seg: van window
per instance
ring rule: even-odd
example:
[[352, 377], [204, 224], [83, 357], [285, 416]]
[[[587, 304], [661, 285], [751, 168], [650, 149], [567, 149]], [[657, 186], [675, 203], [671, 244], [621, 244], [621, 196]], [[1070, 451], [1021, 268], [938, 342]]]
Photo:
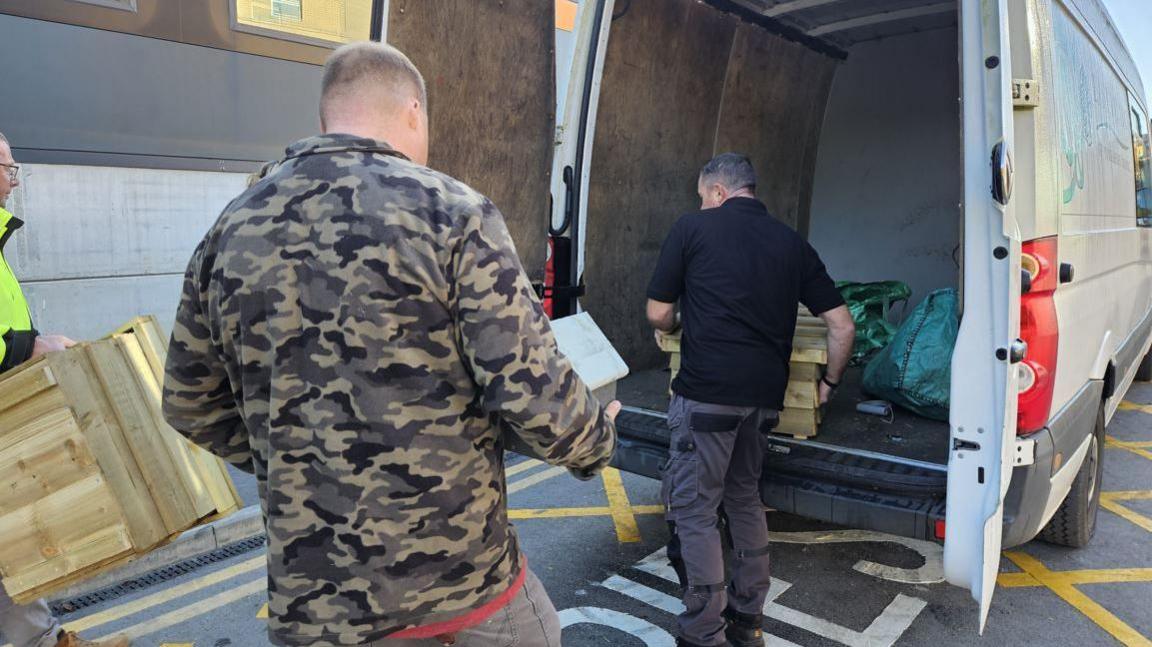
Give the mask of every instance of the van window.
[[1152, 140], [1149, 135], [1149, 121], [1139, 106], [1133, 100], [1131, 107], [1135, 177], [1136, 205], [1137, 221], [1138, 226], [1152, 227]]
[[1053, 91], [1056, 101], [1056, 120], [1059, 136], [1059, 186], [1061, 202], [1059, 206], [1060, 232], [1066, 234], [1081, 234], [1134, 228], [1131, 177], [1133, 159], [1129, 94], [1122, 81], [1105, 56], [1075, 18], [1065, 10], [1054, 11], [1053, 21], [1055, 77]]
[[232, 0], [236, 30], [312, 44], [335, 46], [354, 41], [369, 40], [371, 30], [372, 0]]

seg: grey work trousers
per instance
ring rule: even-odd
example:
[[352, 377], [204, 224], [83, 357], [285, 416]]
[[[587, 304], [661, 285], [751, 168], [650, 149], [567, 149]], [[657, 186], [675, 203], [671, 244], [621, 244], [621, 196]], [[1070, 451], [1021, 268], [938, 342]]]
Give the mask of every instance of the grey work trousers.
[[[706, 647], [726, 645], [724, 610], [759, 623], [770, 584], [768, 528], [759, 489], [763, 457], [762, 432], [775, 427], [779, 416], [777, 410], [700, 403], [674, 394], [667, 419], [671, 432], [670, 458], [664, 470], [662, 496], [672, 534], [668, 555], [682, 580], [685, 609], [678, 621], [682, 639]], [[725, 567], [718, 512], [723, 505], [732, 542], [732, 582], [726, 586]]]
[[[524, 585], [508, 605], [495, 613], [484, 623], [460, 632], [456, 636], [455, 647], [561, 647], [561, 633], [559, 616], [542, 584], [530, 569], [526, 575]], [[385, 639], [374, 643], [370, 647], [441, 647], [442, 643], [435, 639]]]
[[17, 605], [0, 585], [0, 635], [15, 647], [54, 647], [58, 641], [58, 635], [61, 630], [59, 623], [52, 615], [44, 600], [38, 600], [26, 605]]

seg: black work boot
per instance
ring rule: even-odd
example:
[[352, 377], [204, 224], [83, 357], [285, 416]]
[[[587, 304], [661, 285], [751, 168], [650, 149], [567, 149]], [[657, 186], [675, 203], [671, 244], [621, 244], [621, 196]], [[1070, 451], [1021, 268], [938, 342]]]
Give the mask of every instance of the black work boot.
[[724, 616], [727, 621], [725, 633], [731, 647], [764, 647], [765, 643], [762, 628], [762, 617], [758, 614], [746, 614], [729, 609], [725, 609]]

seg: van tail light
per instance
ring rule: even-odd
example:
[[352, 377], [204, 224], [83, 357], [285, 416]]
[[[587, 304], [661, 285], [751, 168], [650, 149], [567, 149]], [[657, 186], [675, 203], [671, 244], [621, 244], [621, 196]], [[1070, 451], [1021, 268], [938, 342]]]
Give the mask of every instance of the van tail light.
[[1030, 276], [1030, 290], [1021, 296], [1021, 337], [1027, 344], [1026, 358], [1017, 365], [1019, 383], [1017, 433], [1023, 435], [1040, 430], [1048, 423], [1053, 397], [1059, 334], [1054, 295], [1058, 283], [1057, 238], [1051, 237], [1025, 242], [1022, 248], [1022, 267]]
[[946, 523], [944, 519], [936, 519], [934, 526], [934, 535], [937, 540], [945, 540], [946, 536]]

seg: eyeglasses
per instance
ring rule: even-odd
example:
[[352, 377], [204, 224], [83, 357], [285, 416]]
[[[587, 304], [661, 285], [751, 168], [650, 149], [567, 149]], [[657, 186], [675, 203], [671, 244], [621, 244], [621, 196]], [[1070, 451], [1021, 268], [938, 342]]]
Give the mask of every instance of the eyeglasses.
[[7, 168], [7, 174], [10, 182], [16, 182], [21, 167], [19, 165], [11, 164], [0, 163], [0, 166]]

